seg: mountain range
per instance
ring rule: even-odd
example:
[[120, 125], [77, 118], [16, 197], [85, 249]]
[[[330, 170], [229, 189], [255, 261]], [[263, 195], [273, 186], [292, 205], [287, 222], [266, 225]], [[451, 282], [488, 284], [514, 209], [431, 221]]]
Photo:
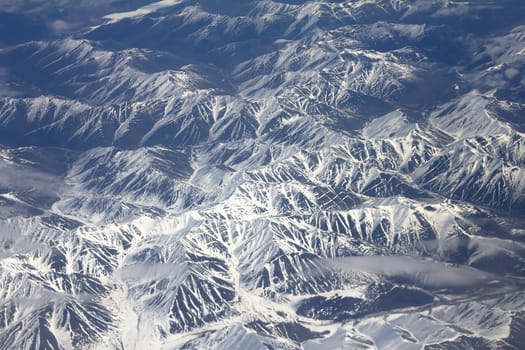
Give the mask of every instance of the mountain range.
[[0, 291], [0, 349], [119, 349], [315, 350], [320, 349], [520, 349], [525, 339], [525, 6], [521, 0], [348, 0], [244, 0], [82, 1], [0, 0]]

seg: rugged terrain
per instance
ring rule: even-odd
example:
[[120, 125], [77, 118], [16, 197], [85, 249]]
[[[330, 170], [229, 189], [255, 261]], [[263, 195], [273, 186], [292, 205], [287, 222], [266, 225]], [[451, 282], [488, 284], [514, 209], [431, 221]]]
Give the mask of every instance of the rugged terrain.
[[158, 1], [0, 1], [0, 239], [0, 349], [307, 349], [519, 349], [525, 340], [525, 6], [522, 0], [484, 1], [413, 0], [297, 1], [170, 0]]

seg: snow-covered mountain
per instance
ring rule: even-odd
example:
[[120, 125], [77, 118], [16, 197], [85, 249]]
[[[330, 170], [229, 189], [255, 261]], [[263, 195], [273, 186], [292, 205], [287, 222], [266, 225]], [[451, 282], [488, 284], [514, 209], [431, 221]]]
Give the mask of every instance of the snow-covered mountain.
[[57, 1], [0, 1], [0, 207], [0, 349], [321, 349], [520, 349], [525, 336], [525, 7], [521, 0], [491, 1], [406, 0], [304, 1], [291, 0]]

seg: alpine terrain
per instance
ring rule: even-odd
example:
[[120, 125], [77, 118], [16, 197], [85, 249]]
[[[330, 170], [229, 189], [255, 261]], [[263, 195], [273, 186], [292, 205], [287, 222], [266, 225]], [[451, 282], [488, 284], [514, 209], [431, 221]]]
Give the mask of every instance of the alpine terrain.
[[111, 350], [174, 349], [195, 350], [470, 349], [522, 349], [525, 342], [525, 2], [521, 0], [111, 0], [0, 0], [0, 350], [89, 349]]

